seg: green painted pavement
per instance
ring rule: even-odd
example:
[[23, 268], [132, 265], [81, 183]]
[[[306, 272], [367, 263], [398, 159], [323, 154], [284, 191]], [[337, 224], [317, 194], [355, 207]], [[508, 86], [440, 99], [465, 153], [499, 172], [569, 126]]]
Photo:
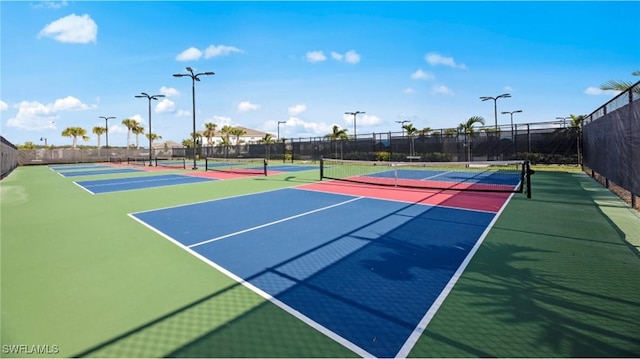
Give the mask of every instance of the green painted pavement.
[[[354, 354], [130, 218], [128, 213], [298, 185], [318, 180], [316, 171], [111, 193], [92, 196], [71, 182], [85, 177], [63, 178], [45, 167], [20, 167], [0, 183], [1, 341], [4, 350], [7, 345], [56, 345], [60, 352], [45, 357], [93, 356], [106, 357], [347, 357]], [[512, 357], [640, 356], [640, 317], [640, 258], [628, 240], [637, 246], [640, 221], [637, 214], [583, 173], [539, 172], [534, 175], [533, 200], [515, 194], [465, 272], [409, 356], [426, 357], [452, 357], [505, 356]], [[2, 357], [43, 357], [23, 352]], [[121, 174], [89, 178], [125, 177]], [[211, 214], [211, 225], [215, 227], [215, 213]]]

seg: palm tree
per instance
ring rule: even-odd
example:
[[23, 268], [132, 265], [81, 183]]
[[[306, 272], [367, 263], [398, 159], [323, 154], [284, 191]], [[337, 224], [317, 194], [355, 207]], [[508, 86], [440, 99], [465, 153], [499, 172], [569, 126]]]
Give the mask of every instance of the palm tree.
[[206, 129], [203, 133], [203, 136], [207, 138], [207, 144], [211, 147], [217, 126], [215, 123], [205, 123], [204, 125]]
[[271, 134], [267, 133], [266, 133], [264, 137], [258, 141], [261, 143], [265, 145], [265, 149], [267, 160], [271, 159], [270, 158], [270, 150], [271, 144], [276, 143]]
[[136, 148], [139, 148], [139, 135], [144, 133], [144, 128], [140, 123], [136, 122], [135, 127], [134, 125], [131, 129], [131, 132], [136, 135]]
[[[634, 84], [633, 82], [622, 80], [609, 80], [600, 86], [600, 89], [604, 90], [625, 91], [632, 87]], [[640, 76], [640, 71], [633, 71], [631, 76]], [[636, 93], [640, 93], [640, 87], [635, 87], [632, 91]]]
[[145, 134], [145, 136], [146, 138], [151, 140], [152, 142], [156, 140], [162, 139], [162, 136], [158, 135], [154, 133], [150, 133], [152, 134]]
[[221, 136], [221, 141], [220, 145], [224, 146], [225, 150], [225, 157], [228, 157], [228, 153], [229, 147], [231, 144], [229, 137], [229, 134], [226, 134], [226, 136]]
[[243, 129], [238, 127], [235, 127], [231, 129], [230, 134], [234, 136], [235, 136], [236, 154], [240, 156], [240, 137], [245, 134], [246, 134], [246, 130]]
[[122, 119], [122, 124], [128, 129], [127, 134], [127, 152], [130, 146], [130, 135], [132, 128], [136, 126], [137, 122], [135, 119], [124, 119], [123, 121]]
[[576, 143], [577, 157], [578, 165], [582, 164], [581, 163], [581, 154], [580, 145], [581, 133], [583, 121], [585, 116], [583, 115], [577, 115], [570, 114], [571, 119], [570, 121], [568, 131], [576, 136]]
[[408, 124], [402, 126], [402, 127], [406, 132], [410, 140], [410, 151], [409, 156], [414, 156], [415, 149], [414, 148], [414, 136], [418, 131], [418, 129], [414, 127], [412, 123], [408, 123]]
[[193, 147], [193, 138], [187, 138], [189, 139], [184, 139], [181, 144], [185, 147], [189, 148]]
[[[338, 140], [343, 141], [347, 139], [348, 139], [347, 130], [348, 129], [340, 129], [338, 125], [334, 125], [332, 129], [332, 133], [325, 135], [325, 138], [327, 138], [334, 142], [335, 146], [335, 158], [338, 158], [337, 151], [337, 142]], [[342, 146], [342, 141], [341, 144]]]
[[230, 146], [231, 145], [230, 138], [232, 127], [228, 125], [226, 125], [222, 127], [222, 128], [219, 132], [222, 136], [222, 145], [227, 146], [226, 148], [225, 146], [225, 152], [228, 157], [228, 146]]
[[61, 135], [65, 137], [73, 137], [73, 148], [74, 150], [77, 146], [77, 137], [81, 136], [84, 141], [88, 141], [90, 137], [86, 136], [87, 131], [84, 129], [80, 127], [69, 127], [62, 131]]
[[99, 149], [101, 146], [101, 137], [99, 137], [107, 131], [105, 127], [98, 126], [94, 126], [96, 127], [93, 127], [92, 132], [93, 133], [97, 135], [97, 145]]
[[[469, 118], [466, 122], [460, 123], [458, 127], [458, 131], [465, 134], [465, 147], [467, 147], [467, 160], [470, 161], [471, 159], [471, 139], [475, 136], [475, 132], [474, 127], [477, 123], [484, 125], [485, 121], [483, 117], [479, 116], [474, 116]], [[467, 144], [467, 135], [470, 139]]]

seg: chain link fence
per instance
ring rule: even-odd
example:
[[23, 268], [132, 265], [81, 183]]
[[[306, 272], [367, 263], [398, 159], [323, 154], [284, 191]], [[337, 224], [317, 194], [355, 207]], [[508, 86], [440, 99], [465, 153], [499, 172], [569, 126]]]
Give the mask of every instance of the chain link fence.
[[8, 175], [18, 166], [18, 150], [11, 142], [7, 141], [4, 137], [0, 136], [0, 155], [1, 159], [0, 164], [1, 169], [0, 178], [1, 179], [5, 178]]
[[[578, 164], [580, 150], [578, 141], [580, 132], [566, 123], [557, 121], [493, 127], [479, 127], [470, 132], [465, 133], [455, 129], [443, 129], [428, 131], [420, 131], [414, 134], [403, 132], [392, 132], [364, 134], [339, 140], [321, 137], [283, 139], [269, 144], [246, 144], [192, 148], [177, 147], [160, 149], [154, 149], [151, 154], [151, 158], [173, 158], [202, 159], [206, 157], [227, 158], [239, 157], [254, 158], [266, 158], [271, 161], [291, 162], [296, 161], [318, 161], [322, 158], [332, 158], [356, 160], [397, 161], [478, 161], [526, 159], [535, 164]], [[149, 158], [149, 149], [103, 148], [89, 148], [75, 149], [61, 148], [49, 149], [42, 148], [31, 150], [20, 150], [19, 165], [39, 164], [122, 161], [126, 162], [127, 158]]]

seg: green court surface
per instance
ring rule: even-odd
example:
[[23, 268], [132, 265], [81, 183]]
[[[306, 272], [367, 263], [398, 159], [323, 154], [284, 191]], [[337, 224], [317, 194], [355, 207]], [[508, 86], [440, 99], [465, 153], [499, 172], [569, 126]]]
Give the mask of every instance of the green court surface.
[[[88, 179], [83, 177], [65, 178], [43, 166], [20, 167], [0, 182], [1, 196], [1, 357], [355, 357], [353, 352], [306, 324], [129, 217], [129, 213], [299, 185], [318, 181], [318, 170], [193, 184], [91, 195], [72, 182]], [[640, 215], [585, 174], [579, 172], [537, 171], [533, 178], [533, 199], [515, 193], [462, 275], [409, 354], [411, 357], [639, 357], [640, 349]], [[99, 176], [105, 178], [140, 176], [128, 173]], [[216, 226], [216, 216], [211, 214], [211, 226]]]

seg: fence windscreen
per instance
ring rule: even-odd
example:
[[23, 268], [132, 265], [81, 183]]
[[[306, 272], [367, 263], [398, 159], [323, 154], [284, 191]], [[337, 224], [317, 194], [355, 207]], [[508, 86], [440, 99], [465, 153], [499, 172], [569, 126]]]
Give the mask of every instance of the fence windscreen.
[[584, 165], [588, 168], [627, 190], [636, 196], [640, 194], [640, 93], [640, 81], [629, 90], [621, 94], [586, 118], [583, 128]]

